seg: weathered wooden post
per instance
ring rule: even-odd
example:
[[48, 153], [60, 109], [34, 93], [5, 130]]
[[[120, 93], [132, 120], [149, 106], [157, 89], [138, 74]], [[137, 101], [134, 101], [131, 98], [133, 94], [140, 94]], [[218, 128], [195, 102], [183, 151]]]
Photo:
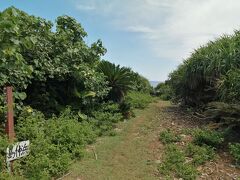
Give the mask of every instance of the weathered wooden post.
[[[6, 135], [7, 133], [8, 138], [11, 143], [13, 142], [15, 137], [14, 126], [14, 120], [13, 103], [13, 90], [12, 86], [7, 86], [6, 89], [6, 95], [7, 111], [7, 119], [5, 129]], [[11, 161], [9, 165], [9, 168], [10, 172], [13, 172], [13, 161]]]
[[14, 123], [13, 106], [13, 91], [11, 86], [7, 86], [6, 89], [6, 93], [7, 109], [7, 118], [5, 130], [10, 142], [13, 142], [15, 136], [14, 127]]
[[7, 118], [5, 130], [8, 137], [9, 141], [12, 145], [7, 148], [6, 153], [6, 161], [8, 169], [10, 173], [13, 173], [13, 161], [20, 158], [28, 155], [29, 153], [29, 148], [30, 142], [29, 140], [18, 142], [14, 144], [11, 143], [13, 143], [15, 138], [14, 125], [14, 119], [13, 104], [14, 106], [13, 99], [13, 89], [11, 86], [7, 86], [5, 90], [6, 90], [6, 95], [7, 113]]

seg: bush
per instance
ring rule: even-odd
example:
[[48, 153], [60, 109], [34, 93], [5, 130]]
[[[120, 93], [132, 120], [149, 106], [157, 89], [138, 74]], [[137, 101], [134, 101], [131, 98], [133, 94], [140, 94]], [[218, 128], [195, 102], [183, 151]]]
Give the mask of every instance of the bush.
[[122, 114], [120, 113], [116, 113], [114, 114], [107, 112], [96, 111], [92, 113], [93, 117], [90, 121], [93, 123], [96, 129], [95, 130], [98, 134], [99, 136], [104, 135], [109, 135], [114, 127], [115, 125], [115, 123], [119, 122], [122, 118]]
[[190, 164], [183, 164], [179, 166], [176, 170], [176, 172], [177, 176], [185, 180], [195, 180], [197, 177], [198, 173], [197, 169]]
[[132, 110], [131, 104], [129, 102], [125, 101], [123, 101], [120, 105], [119, 107], [122, 114], [124, 118], [128, 119], [132, 116], [134, 116], [134, 114]]
[[185, 161], [185, 157], [183, 152], [179, 150], [177, 146], [173, 144], [171, 144], [166, 146], [164, 155], [163, 160], [163, 161], [160, 165], [159, 170], [162, 174], [166, 175], [170, 175], [169, 173], [176, 170], [176, 168], [179, 164], [183, 164]]
[[[15, 173], [19, 174], [28, 179], [51, 179], [51, 177], [58, 177], [69, 170], [69, 166], [72, 160], [81, 158], [83, 156], [83, 152], [85, 145], [92, 143], [95, 141], [97, 135], [101, 135], [110, 134], [115, 124], [123, 118], [119, 108], [119, 105], [111, 102], [103, 103], [103, 105], [92, 112], [92, 117], [89, 117], [79, 112], [79, 113], [74, 112], [69, 108], [65, 109], [59, 116], [54, 116], [47, 120], [41, 112], [34, 110], [30, 107], [26, 107], [22, 109], [22, 112], [17, 119], [16, 132], [19, 141], [26, 140], [30, 140], [30, 154], [27, 156], [18, 160], [15, 164]], [[5, 165], [1, 163], [5, 161], [5, 151], [8, 144], [4, 137], [0, 136], [0, 158], [1, 162], [0, 166], [1, 170], [0, 177], [8, 178]]]
[[206, 145], [217, 148], [218, 147], [223, 143], [224, 139], [224, 133], [219, 132], [211, 130], [207, 130], [197, 129], [193, 134], [193, 143], [201, 146], [202, 145]]
[[160, 133], [160, 134], [159, 138], [163, 144], [167, 144], [175, 142], [179, 142], [181, 139], [182, 138], [178, 135], [173, 133], [168, 129], [163, 131]]
[[148, 104], [152, 102], [153, 100], [152, 96], [149, 94], [147, 94], [139, 92], [132, 91], [127, 94], [126, 101], [129, 102], [132, 108], [137, 108], [142, 109], [148, 106]]
[[3, 174], [7, 172], [5, 160], [6, 158], [6, 150], [8, 146], [8, 142], [6, 137], [1, 134], [0, 135], [0, 179], [2, 175], [3, 177]]
[[78, 117], [71, 114], [69, 108], [58, 117], [54, 117], [48, 120], [45, 119], [42, 113], [35, 111], [30, 112], [24, 109], [22, 113], [19, 117], [18, 122], [16, 128], [17, 136], [19, 141], [24, 140], [30, 140], [30, 147], [31, 151], [29, 155], [25, 158], [19, 159], [20, 165], [20, 169], [22, 169], [24, 176], [29, 179], [49, 179], [53, 176], [59, 176], [68, 170], [70, 164], [72, 159], [78, 158], [82, 157], [82, 154], [84, 146], [85, 145], [94, 141], [96, 136], [94, 132], [91, 124], [87, 122], [78, 122]]
[[231, 155], [233, 156], [237, 165], [240, 165], [240, 143], [236, 143], [234, 144], [230, 144], [229, 147]]
[[164, 159], [162, 163], [160, 164], [159, 169], [160, 173], [164, 174], [165, 176], [172, 177], [172, 179], [176, 176], [181, 178], [189, 180], [193, 180], [196, 179], [198, 173], [195, 167], [190, 164], [185, 162], [185, 156], [184, 152], [179, 149], [176, 145], [172, 144], [169, 145], [168, 144], [165, 150]]
[[184, 61], [182, 65], [179, 66], [177, 70], [170, 74], [170, 83], [174, 90], [175, 95], [178, 100], [182, 101], [186, 104], [192, 106], [197, 106], [208, 103], [214, 100], [228, 101], [232, 103], [237, 101], [239, 102], [238, 92], [239, 82], [239, 70], [240, 64], [238, 59], [239, 55], [239, 45], [240, 31], [235, 31], [233, 35], [224, 35], [218, 38], [214, 41], [211, 41], [205, 45], [200, 47], [194, 51], [190, 57]]
[[204, 115], [210, 119], [217, 120], [217, 121], [228, 125], [231, 126], [233, 125], [236, 126], [240, 125], [240, 119], [239, 121], [240, 113], [240, 106], [237, 104], [230, 104], [222, 102], [210, 102], [212, 103], [208, 103], [205, 112], [204, 110]]
[[119, 105], [115, 103], [111, 102], [107, 102], [109, 103], [105, 103], [100, 107], [91, 113], [91, 117], [92, 116], [88, 121], [94, 125], [94, 131], [96, 131], [99, 136], [104, 135], [108, 135], [112, 134], [112, 130], [117, 122], [118, 122], [123, 119], [122, 113], [120, 112]]
[[159, 83], [155, 88], [155, 94], [163, 100], [170, 100], [172, 98], [173, 94], [170, 86], [165, 82], [166, 83]]
[[206, 146], [200, 146], [192, 144], [188, 144], [188, 145], [185, 151], [186, 155], [187, 156], [192, 158], [192, 163], [196, 166], [204, 164], [205, 162], [214, 158], [215, 154], [214, 149], [212, 147]]

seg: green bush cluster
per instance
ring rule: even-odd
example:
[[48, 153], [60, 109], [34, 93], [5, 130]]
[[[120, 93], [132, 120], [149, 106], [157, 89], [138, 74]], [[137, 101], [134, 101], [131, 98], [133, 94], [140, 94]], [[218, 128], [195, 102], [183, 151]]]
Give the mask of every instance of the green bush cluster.
[[89, 121], [94, 124], [95, 130], [96, 131], [98, 135], [110, 135], [113, 133], [112, 130], [115, 126], [115, 122], [116, 123], [123, 119], [123, 116], [120, 110], [120, 109], [119, 105], [112, 102], [108, 102], [110, 103], [105, 103], [101, 105], [100, 109], [97, 110], [92, 112], [92, 117]]
[[5, 164], [6, 156], [6, 150], [8, 146], [8, 144], [7, 137], [6, 137], [2, 134], [0, 134], [0, 179], [5, 179], [3, 178], [7, 179], [8, 174], [7, 171], [6, 162]]
[[159, 99], [166, 100], [171, 100], [173, 96], [173, 93], [171, 88], [169, 84], [168, 85], [168, 81], [165, 82], [161, 83], [159, 83], [154, 89], [155, 95], [159, 97], [161, 98]]
[[23, 172], [24, 177], [32, 179], [39, 179], [44, 178], [48, 179], [53, 176], [60, 176], [68, 170], [70, 164], [73, 159], [81, 158], [83, 155], [83, 149], [85, 145], [94, 142], [96, 135], [91, 124], [85, 121], [79, 123], [79, 117], [75, 115], [74, 116], [68, 108], [58, 117], [54, 117], [47, 120], [44, 118], [43, 114], [37, 111], [30, 112], [29, 114], [27, 110], [23, 110], [23, 112], [19, 117], [16, 129], [16, 135], [19, 141], [29, 139], [32, 146], [30, 146], [31, 152], [26, 158], [20, 160], [20, 167]]
[[196, 166], [204, 164], [207, 161], [214, 159], [215, 155], [214, 148], [206, 145], [202, 146], [195, 145], [191, 143], [189, 143], [185, 151], [186, 155], [187, 156], [191, 158], [192, 158], [192, 163]]
[[240, 143], [231, 143], [233, 144], [229, 144], [229, 147], [231, 155], [233, 156], [237, 165], [240, 166]]
[[181, 137], [177, 134], [170, 131], [170, 129], [166, 129], [168, 130], [165, 130], [161, 132], [160, 133], [159, 138], [162, 143], [167, 144], [171, 143], [178, 142], [181, 140]]
[[153, 100], [152, 96], [149, 94], [144, 93], [140, 92], [132, 91], [128, 93], [126, 99], [127, 102], [130, 103], [131, 107], [134, 108], [138, 108], [142, 109], [148, 106], [148, 104], [152, 102]]
[[219, 148], [222, 144], [224, 141], [224, 133], [212, 130], [204, 129], [196, 129], [193, 133], [193, 143], [194, 143], [201, 146], [202, 145], [207, 145], [212, 147]]
[[[229, 105], [229, 110], [232, 106], [237, 108], [232, 109], [234, 115], [230, 113], [223, 108], [216, 106], [207, 114], [207, 118], [211, 117], [218, 121], [227, 119], [227, 121], [238, 126], [240, 117], [239, 113], [240, 99], [239, 93], [240, 83], [240, 63], [239, 59], [240, 53], [239, 49], [240, 31], [236, 31], [231, 35], [224, 35], [195, 50], [176, 70], [169, 75], [169, 84], [173, 92], [175, 100], [183, 105], [198, 108], [205, 108], [208, 103], [215, 102], [225, 103]], [[216, 113], [218, 116], [213, 117]]]
[[[196, 130], [192, 133], [193, 137], [193, 142], [195, 145], [190, 144], [187, 150], [188, 153], [195, 150], [198, 153], [192, 157], [194, 160], [194, 156], [196, 156], [194, 161], [198, 164], [209, 159], [212, 159], [214, 156], [214, 150], [217, 150], [222, 147], [226, 145], [226, 141], [228, 142], [234, 140], [236, 140], [234, 139], [240, 135], [238, 133], [236, 137], [231, 137], [230, 140], [228, 136], [234, 136], [233, 132], [234, 131], [230, 128], [222, 132], [216, 131], [215, 130], [199, 129]], [[236, 163], [236, 165], [240, 165], [240, 143], [229, 143], [229, 151], [230, 153], [233, 157]], [[198, 152], [199, 151], [203, 152], [202, 153], [202, 154]]]
[[233, 35], [225, 35], [221, 37], [216, 39], [215, 41], [211, 41], [205, 45], [195, 50], [189, 58], [185, 60], [183, 64], [181, 64], [177, 70], [170, 74], [170, 83], [178, 99], [189, 105], [199, 105], [204, 104], [210, 102], [214, 99], [220, 100], [226, 102], [234, 103], [238, 103], [239, 99], [237, 87], [239, 86], [239, 71], [240, 65], [238, 60], [239, 54], [239, 46], [240, 32], [236, 30]]
[[184, 151], [182, 151], [174, 144], [170, 144], [166, 146], [164, 153], [163, 162], [160, 164], [159, 169], [160, 173], [164, 174], [165, 176], [173, 178], [176, 177], [182, 178], [188, 180], [195, 180], [198, 174], [198, 172], [195, 167], [191, 164], [190, 163], [186, 163], [185, 155]]
[[28, 15], [27, 13], [13, 7], [10, 7], [0, 13], [0, 26], [2, 30], [0, 34], [0, 61], [1, 65], [0, 70], [0, 110], [4, 105], [3, 88], [7, 85], [13, 86], [15, 102], [18, 111], [24, 105], [28, 105], [40, 111], [49, 117], [53, 114], [58, 114], [69, 105], [76, 110], [80, 110], [88, 114], [98, 105], [105, 101], [114, 101], [118, 103], [122, 101], [130, 89], [147, 93], [151, 89], [148, 80], [132, 70], [131, 68], [121, 67], [107, 61], [104, 61], [100, 58], [107, 52], [99, 39], [89, 46], [84, 40], [87, 34], [81, 25], [73, 18], [65, 15], [57, 18], [56, 23], [56, 30], [53, 31], [53, 23], [42, 18]]
[[[197, 135], [193, 137], [193, 142], [186, 145], [188, 146], [179, 147], [174, 143], [179, 141], [182, 139], [178, 135], [172, 132], [168, 129], [160, 133], [160, 141], [166, 144], [165, 149], [163, 155], [163, 160], [159, 167], [159, 172], [164, 175], [168, 178], [172, 179], [176, 177], [186, 179], [193, 180], [191, 179], [196, 179], [199, 173], [197, 169], [198, 165], [202, 165], [206, 162], [215, 158], [215, 148], [211, 146], [207, 145], [208, 144], [216, 146], [215, 141], [210, 143], [208, 138], [211, 137], [208, 131], [199, 133], [199, 129]], [[192, 134], [196, 134], [194, 131]], [[211, 136], [216, 136], [215, 134]], [[194, 141], [197, 139], [199, 141]]]

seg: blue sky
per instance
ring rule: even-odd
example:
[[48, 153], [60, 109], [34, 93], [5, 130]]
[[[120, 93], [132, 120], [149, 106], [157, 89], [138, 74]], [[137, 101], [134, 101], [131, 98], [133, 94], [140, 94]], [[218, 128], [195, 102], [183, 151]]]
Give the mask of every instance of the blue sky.
[[240, 25], [239, 17], [240, 17], [240, 0], [172, 0], [36, 0], [32, 1], [28, 0], [1, 0], [0, 7], [1, 11], [10, 6], [14, 6], [32, 15], [39, 16], [54, 21], [58, 16], [66, 14], [75, 18], [79, 21], [87, 32], [89, 36], [84, 40], [89, 44], [100, 38], [108, 51], [103, 58], [115, 63], [130, 67], [151, 80], [163, 81], [167, 79], [168, 74], [173, 70], [181, 63], [183, 59], [188, 57], [193, 50], [206, 42], [215, 38], [224, 33], [232, 33], [234, 29], [239, 29]]

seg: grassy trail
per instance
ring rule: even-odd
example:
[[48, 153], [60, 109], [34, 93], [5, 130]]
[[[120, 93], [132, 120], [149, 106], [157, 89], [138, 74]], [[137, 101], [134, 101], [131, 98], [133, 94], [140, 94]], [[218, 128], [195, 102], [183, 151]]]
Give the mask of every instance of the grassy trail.
[[117, 134], [116, 136], [100, 138], [94, 145], [88, 147], [87, 153], [83, 159], [72, 166], [71, 173], [64, 179], [93, 180], [124, 180], [145, 179], [149, 180], [154, 179], [159, 179], [156, 175], [157, 171], [156, 160], [160, 154], [161, 148], [156, 147], [156, 143], [159, 146], [158, 139], [159, 132], [162, 126], [161, 126], [164, 120], [164, 114], [162, 114], [162, 108], [169, 106], [169, 102], [160, 102], [151, 104], [149, 107], [142, 111], [136, 111], [137, 116], [129, 121], [120, 123], [116, 130]]

